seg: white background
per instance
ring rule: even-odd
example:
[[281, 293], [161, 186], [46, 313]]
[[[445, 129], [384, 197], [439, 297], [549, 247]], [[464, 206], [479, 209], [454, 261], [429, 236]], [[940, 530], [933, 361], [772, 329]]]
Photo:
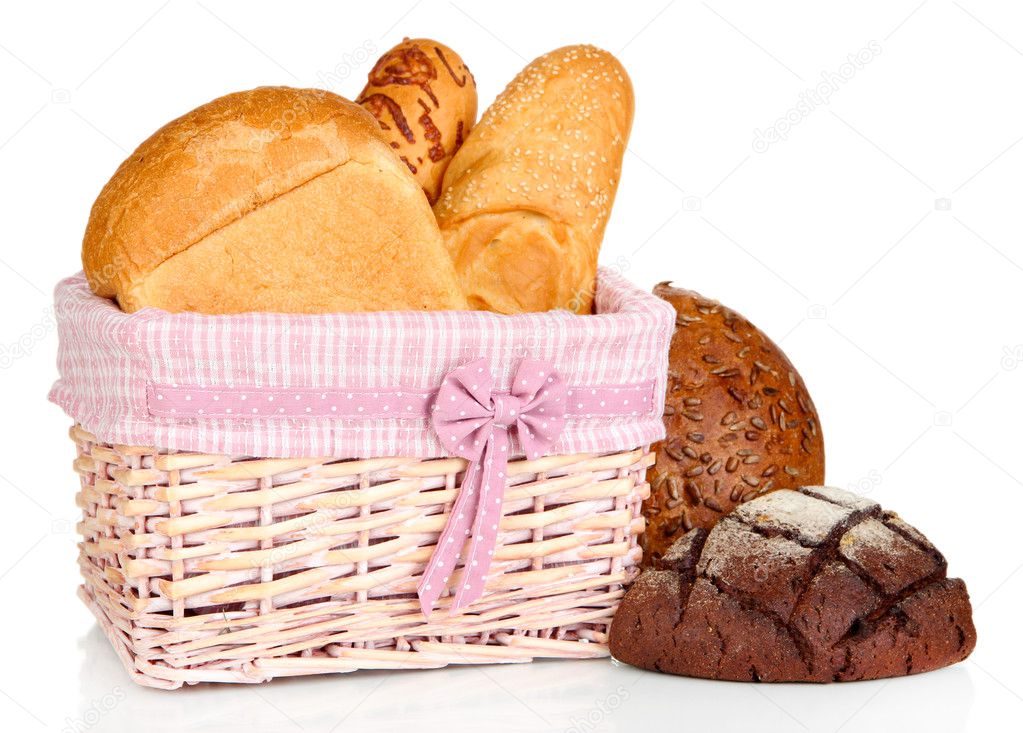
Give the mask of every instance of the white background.
[[[459, 729], [633, 730], [640, 725], [689, 730], [1017, 730], [1023, 711], [1019, 609], [1023, 596], [1020, 541], [1023, 403], [1023, 252], [1019, 203], [1023, 194], [1023, 15], [1017, 4], [960, 0], [834, 3], [640, 2], [617, 3], [477, 2], [237, 3], [174, 1], [108, 5], [6, 4], [0, 10], [0, 355], [3, 518], [0, 533], [0, 716], [5, 730], [244, 730]], [[78, 269], [81, 237], [92, 200], [127, 152], [165, 121], [225, 92], [266, 84], [321, 86], [354, 97], [377, 55], [405, 35], [435, 36], [463, 54], [479, 82], [482, 109], [527, 60], [566, 43], [593, 42], [618, 54], [634, 80], [638, 110], [621, 186], [601, 258], [647, 288], [668, 277], [737, 308], [777, 339], [803, 373], [822, 415], [830, 483], [865, 491], [924, 531], [948, 556], [950, 573], [966, 579], [974, 601], [980, 644], [966, 664], [914, 678], [821, 687], [715, 683], [643, 673], [602, 660], [290, 680], [253, 688], [208, 687], [161, 694], [130, 683], [87, 611], [76, 599], [74, 476], [67, 418], [44, 399], [55, 372], [56, 339], [49, 307], [53, 283]], [[786, 138], [758, 153], [753, 139], [793, 111]], [[799, 111], [800, 94], [831, 78], [830, 103]], [[863, 48], [867, 63], [843, 67]]]

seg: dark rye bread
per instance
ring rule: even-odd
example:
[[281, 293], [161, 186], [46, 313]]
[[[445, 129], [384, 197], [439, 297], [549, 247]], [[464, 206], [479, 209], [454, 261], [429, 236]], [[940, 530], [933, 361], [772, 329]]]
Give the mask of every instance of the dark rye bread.
[[626, 593], [610, 630], [610, 651], [616, 659], [646, 669], [688, 676], [737, 681], [844, 681], [883, 678], [933, 670], [966, 659], [977, 641], [967, 589], [962, 580], [946, 578], [946, 560], [921, 533], [872, 501], [835, 488], [811, 487], [772, 493], [741, 505], [709, 532], [696, 528], [676, 541], [657, 562], [655, 569], [646, 570]]
[[669, 355], [668, 385], [664, 413], [666, 439], [655, 447], [656, 461], [650, 472], [651, 497], [642, 505], [648, 528], [642, 537], [645, 564], [652, 565], [677, 538], [695, 527], [709, 529], [738, 504], [777, 489], [790, 489], [824, 482], [824, 447], [818, 415], [803, 380], [782, 351], [765, 334], [738, 313], [695, 292], [660, 283], [653, 292], [676, 308], [677, 318]]

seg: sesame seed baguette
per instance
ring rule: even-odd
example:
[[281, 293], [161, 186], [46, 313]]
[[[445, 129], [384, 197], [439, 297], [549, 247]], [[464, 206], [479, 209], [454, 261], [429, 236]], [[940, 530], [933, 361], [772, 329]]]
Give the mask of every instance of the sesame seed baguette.
[[591, 312], [598, 253], [619, 180], [623, 155], [632, 123], [634, 104], [632, 85], [623, 67], [611, 54], [591, 46], [569, 46], [547, 53], [527, 65], [495, 100], [450, 163], [444, 177], [443, 192], [434, 211], [470, 307], [504, 313], [539, 311], [563, 308], [579, 313]]

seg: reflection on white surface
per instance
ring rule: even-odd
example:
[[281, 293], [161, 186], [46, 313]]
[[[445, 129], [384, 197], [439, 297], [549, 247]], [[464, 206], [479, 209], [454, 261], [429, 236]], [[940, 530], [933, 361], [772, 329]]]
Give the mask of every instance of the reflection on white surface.
[[574, 733], [636, 729], [636, 725], [663, 724], [674, 730], [724, 730], [756, 727], [758, 731], [883, 730], [954, 731], [966, 726], [975, 693], [969, 667], [962, 665], [921, 676], [873, 682], [820, 685], [780, 685], [714, 682], [650, 673], [606, 660], [560, 661], [402, 672], [372, 671], [330, 676], [284, 679], [260, 686], [201, 685], [168, 692], [141, 688], [131, 682], [97, 626], [79, 640], [83, 652], [77, 720], [98, 731], [138, 730], [141, 724], [148, 731], [290, 731], [399, 730], [408, 726], [424, 731], [531, 731], [558, 730]]

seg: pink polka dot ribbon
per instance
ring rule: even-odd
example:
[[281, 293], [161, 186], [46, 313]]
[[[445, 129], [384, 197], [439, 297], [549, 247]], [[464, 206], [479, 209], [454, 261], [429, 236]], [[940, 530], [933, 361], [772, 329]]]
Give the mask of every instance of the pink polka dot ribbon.
[[539, 458], [549, 451], [564, 427], [568, 389], [550, 363], [528, 357], [520, 362], [508, 393], [494, 392], [493, 377], [486, 359], [478, 359], [455, 369], [444, 378], [432, 409], [432, 426], [448, 452], [470, 461], [449, 518], [417, 587], [423, 614], [428, 615], [442, 592], [448, 587], [457, 565], [466, 552], [451, 608], [452, 613], [470, 604], [482, 595], [495, 549], [501, 517], [509, 448], [509, 434], [514, 431], [523, 454], [530, 459]]

